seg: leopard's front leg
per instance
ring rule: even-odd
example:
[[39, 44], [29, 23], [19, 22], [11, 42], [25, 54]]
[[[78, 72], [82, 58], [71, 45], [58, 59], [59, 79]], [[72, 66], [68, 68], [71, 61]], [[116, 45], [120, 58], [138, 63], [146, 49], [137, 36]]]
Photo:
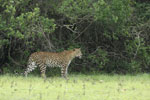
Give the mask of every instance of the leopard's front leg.
[[63, 66], [61, 69], [61, 76], [65, 78], [67, 78], [68, 70], [68, 66]]
[[41, 77], [46, 78], [45, 71], [46, 73], [46, 66], [43, 64], [39, 64], [40, 69], [41, 73]]

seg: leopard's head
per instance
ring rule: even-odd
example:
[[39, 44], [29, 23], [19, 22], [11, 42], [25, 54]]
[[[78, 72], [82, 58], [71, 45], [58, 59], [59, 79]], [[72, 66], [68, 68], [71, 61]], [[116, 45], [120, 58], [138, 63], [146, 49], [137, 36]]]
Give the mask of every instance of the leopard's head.
[[82, 53], [80, 48], [75, 48], [74, 51], [75, 53], [75, 57], [77, 57], [81, 59], [82, 57]]

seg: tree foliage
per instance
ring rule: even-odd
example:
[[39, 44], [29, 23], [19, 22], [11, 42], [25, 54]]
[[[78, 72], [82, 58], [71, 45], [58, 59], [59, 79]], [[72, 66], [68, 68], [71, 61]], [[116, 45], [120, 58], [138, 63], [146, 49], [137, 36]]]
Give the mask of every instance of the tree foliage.
[[150, 47], [149, 36], [150, 28], [150, 5], [149, 1], [145, 1], [141, 2], [140, 0], [130, 1], [132, 0], [6, 0], [8, 1], [1, 0], [0, 3], [0, 59], [0, 68], [5, 73], [9, 71], [13, 72], [17, 70], [23, 70], [25, 67], [27, 62], [28, 56], [32, 53], [36, 51], [62, 51], [65, 49], [69, 49], [81, 47], [83, 54], [83, 60], [75, 60], [71, 65], [70, 70], [83, 72], [100, 71], [120, 73], [150, 71], [150, 51], [149, 53]]

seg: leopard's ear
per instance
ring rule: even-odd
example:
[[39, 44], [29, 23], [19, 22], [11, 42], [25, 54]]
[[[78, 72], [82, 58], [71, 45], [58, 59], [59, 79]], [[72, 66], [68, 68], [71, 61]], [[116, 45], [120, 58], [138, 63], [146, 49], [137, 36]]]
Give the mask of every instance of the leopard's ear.
[[75, 48], [72, 50], [75, 51], [77, 49]]
[[74, 48], [73, 51], [80, 50], [82, 49], [80, 48]]

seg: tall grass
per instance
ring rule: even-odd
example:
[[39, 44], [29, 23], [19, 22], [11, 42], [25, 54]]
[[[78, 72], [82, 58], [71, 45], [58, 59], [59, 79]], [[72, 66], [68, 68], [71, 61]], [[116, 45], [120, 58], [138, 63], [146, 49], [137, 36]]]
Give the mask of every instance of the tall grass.
[[99, 75], [83, 75], [79, 74], [81, 75], [70, 75], [68, 80], [66, 80], [60, 77], [49, 77], [45, 80], [40, 77], [32, 76], [30, 76], [26, 78], [21, 76], [17, 76], [5, 75], [0, 76], [0, 100], [150, 100], [150, 75], [148, 74], [141, 74], [133, 76], [129, 75], [103, 75], [105, 74]]

